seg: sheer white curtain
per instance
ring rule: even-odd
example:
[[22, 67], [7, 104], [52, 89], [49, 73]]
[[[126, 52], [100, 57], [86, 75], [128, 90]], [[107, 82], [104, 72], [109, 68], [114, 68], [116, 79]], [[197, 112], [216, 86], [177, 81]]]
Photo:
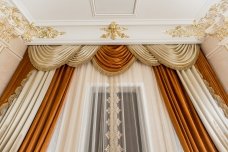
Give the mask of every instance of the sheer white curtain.
[[193, 104], [197, 112], [205, 127], [214, 143], [219, 151], [224, 152], [228, 150], [228, 120], [225, 116], [222, 110], [217, 104], [217, 103], [209, 91], [203, 80], [198, 72], [194, 66], [191, 68], [186, 70], [182, 70], [178, 71], [178, 74], [187, 92], [190, 97]]
[[0, 151], [5, 152], [6, 152], [13, 151], [11, 152], [17, 151], [25, 136], [37, 112], [42, 101], [49, 86], [55, 71], [51, 71], [47, 72], [39, 71], [34, 70], [28, 79], [23, 88], [21, 92], [17, 98], [15, 98], [11, 105], [3, 117], [0, 122]]
[[68, 92], [66, 96], [66, 100], [62, 115], [59, 120], [52, 139], [48, 149], [48, 151], [66, 151], [87, 152], [108, 151], [113, 152], [124, 151], [131, 152], [133, 147], [135, 151], [151, 152], [166, 151], [172, 152], [183, 151], [172, 124], [161, 96], [159, 92], [154, 73], [151, 67], [135, 62], [131, 68], [121, 75], [110, 77], [103, 75], [94, 69], [93, 65], [89, 63], [82, 65], [75, 70]]

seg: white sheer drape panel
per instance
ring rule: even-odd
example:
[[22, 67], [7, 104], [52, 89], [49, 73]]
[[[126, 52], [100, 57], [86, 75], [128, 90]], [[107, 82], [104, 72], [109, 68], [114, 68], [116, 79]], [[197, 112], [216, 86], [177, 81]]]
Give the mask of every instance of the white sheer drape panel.
[[[65, 151], [90, 152], [105, 151], [105, 149], [109, 148], [110, 152], [117, 152], [121, 149], [129, 152], [133, 146], [138, 151], [149, 152], [168, 151], [172, 152], [183, 151], [171, 122], [165, 106], [160, 95], [153, 70], [149, 67], [138, 62], [135, 62], [129, 70], [122, 74], [117, 76], [109, 77], [101, 74], [89, 63], [82, 65], [76, 69], [66, 96], [66, 100], [62, 118], [58, 123], [60, 126], [59, 132], [57, 129], [54, 134], [60, 134], [57, 136], [53, 136], [52, 140], [57, 140], [55, 151], [60, 152]], [[49, 146], [49, 151], [54, 151], [53, 146]]]
[[76, 67], [81, 64], [83, 64], [90, 61], [92, 58], [96, 53], [100, 47], [101, 46], [92, 46], [88, 45], [90, 46], [83, 46], [78, 53], [77, 53], [73, 56], [74, 57], [70, 59], [67, 64], [70, 66], [75, 67]]
[[217, 104], [215, 100], [209, 91], [203, 80], [200, 76], [200, 75], [194, 66], [193, 67], [187, 70], [185, 70], [177, 71], [180, 78], [187, 92], [190, 97], [195, 108], [205, 127], [214, 143], [219, 151], [224, 152], [228, 150], [228, 120], [225, 116], [222, 110]]
[[180, 44], [178, 45], [146, 45], [146, 47], [150, 52], [151, 54], [155, 56], [158, 61], [162, 64], [173, 69], [179, 70], [186, 69], [190, 67], [194, 64], [197, 59], [200, 49], [198, 45], [191, 44]]
[[37, 112], [42, 101], [49, 86], [51, 81], [54, 74], [54, 71], [45, 72], [41, 71], [38, 71], [34, 70], [27, 81], [18, 97], [13, 100], [12, 105], [11, 105], [2, 119], [0, 123], [0, 151], [5, 152], [6, 152], [13, 151], [11, 152], [17, 151], [25, 136]]
[[28, 52], [30, 60], [34, 67], [40, 70], [46, 71], [50, 70], [55, 69], [65, 64], [80, 50], [81, 46], [59, 46], [38, 45], [34, 46], [29, 46], [28, 48]]
[[135, 57], [143, 63], [147, 65], [154, 66], [156, 66], [160, 64], [156, 58], [151, 54], [147, 48], [142, 45], [130, 45], [126, 47], [128, 47], [128, 48]]

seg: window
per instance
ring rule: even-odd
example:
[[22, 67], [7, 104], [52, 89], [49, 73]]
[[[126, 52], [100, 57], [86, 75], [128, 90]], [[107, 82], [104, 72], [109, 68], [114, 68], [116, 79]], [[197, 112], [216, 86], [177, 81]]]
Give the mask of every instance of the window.
[[113, 90], [107, 87], [93, 87], [91, 92], [92, 94], [92, 108], [90, 124], [88, 152], [102, 152], [108, 151], [112, 148], [114, 148], [113, 151], [139, 152], [146, 151], [146, 145], [144, 141], [145, 133], [143, 116], [142, 111], [142, 103], [140, 87], [125, 87], [118, 87], [118, 90], [113, 89]]

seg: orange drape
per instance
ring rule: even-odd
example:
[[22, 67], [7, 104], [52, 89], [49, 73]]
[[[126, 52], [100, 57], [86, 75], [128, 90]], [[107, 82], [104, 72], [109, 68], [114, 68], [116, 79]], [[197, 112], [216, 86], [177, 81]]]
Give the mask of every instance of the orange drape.
[[212, 68], [205, 57], [201, 51], [198, 58], [198, 59], [196, 63], [196, 65], [203, 77], [203, 79], [205, 79], [213, 89], [215, 92], [215, 94], [219, 95], [223, 100], [226, 104], [227, 106], [228, 104], [228, 95], [225, 91], [221, 84]]
[[192, 104], [190, 99], [187, 94], [177, 75], [176, 71], [166, 67], [162, 65], [155, 67], [153, 67], [159, 87], [172, 122], [179, 138], [183, 148], [187, 152], [213, 152], [217, 151], [213, 143], [203, 125]]
[[25, 79], [29, 72], [33, 70], [34, 68], [31, 63], [29, 59], [28, 53], [26, 52], [23, 58], [19, 64], [11, 79], [5, 89], [0, 98], [0, 107], [5, 103], [7, 103], [9, 98], [15, 91], [17, 87], [21, 86], [21, 82]]
[[127, 47], [122, 45], [118, 46], [106, 45], [108, 46], [103, 46], [101, 47], [93, 58], [93, 63], [103, 70], [103, 72], [114, 73], [118, 73], [122, 71], [124, 71], [132, 64], [135, 59], [134, 55], [129, 51]]
[[65, 97], [70, 80], [73, 74], [74, 68], [65, 65], [58, 69], [57, 69], [52, 80], [47, 92], [41, 105], [25, 138], [19, 150], [20, 151], [22, 152], [27, 151], [29, 152], [34, 151], [45, 151], [48, 145], [54, 130], [57, 119], [62, 108], [64, 103], [64, 97]]

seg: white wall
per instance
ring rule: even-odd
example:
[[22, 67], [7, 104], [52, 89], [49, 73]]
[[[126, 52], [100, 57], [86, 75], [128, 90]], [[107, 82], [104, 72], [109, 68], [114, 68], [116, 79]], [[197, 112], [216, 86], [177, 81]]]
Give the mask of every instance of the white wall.
[[205, 40], [201, 45], [201, 47], [206, 57], [213, 68], [218, 77], [227, 93], [228, 93], [228, 50], [225, 46], [219, 45], [219, 41], [217, 39], [210, 37], [209, 37], [205, 39]]
[[0, 40], [0, 96], [8, 83], [11, 77], [16, 69], [24, 54], [27, 47], [22, 40], [17, 38], [12, 40], [8, 43], [4, 42]]

